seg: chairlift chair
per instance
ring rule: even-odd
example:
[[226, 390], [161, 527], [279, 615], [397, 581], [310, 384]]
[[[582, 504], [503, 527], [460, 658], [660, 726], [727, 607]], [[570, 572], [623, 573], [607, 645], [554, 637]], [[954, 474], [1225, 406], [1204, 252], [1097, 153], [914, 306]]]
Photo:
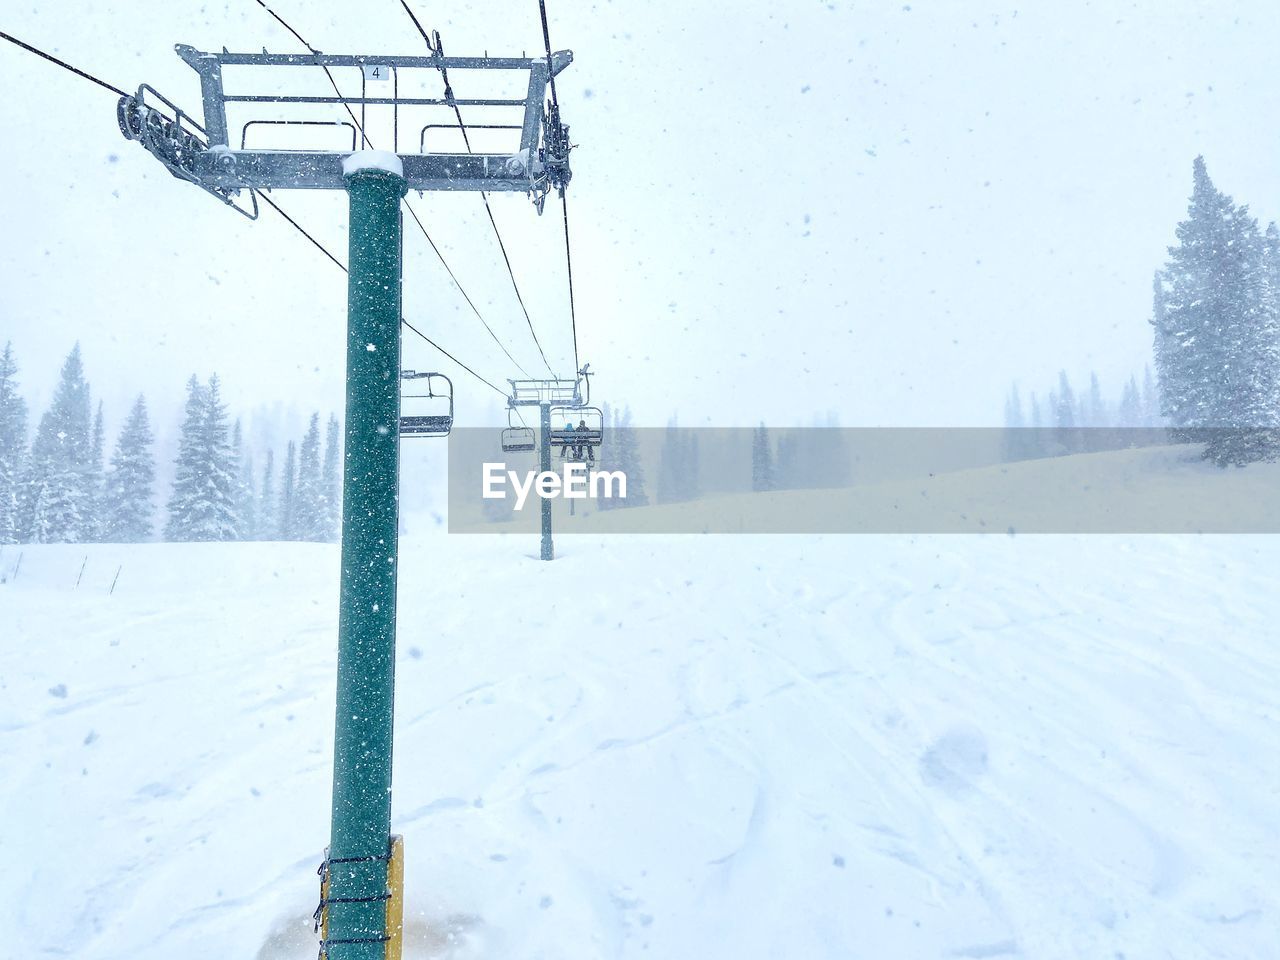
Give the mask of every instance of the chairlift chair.
[[599, 408], [587, 406], [560, 406], [551, 408], [550, 414], [552, 426], [550, 437], [550, 446], [567, 453], [575, 461], [586, 459], [586, 449], [600, 447], [603, 442], [603, 413]]
[[449, 378], [441, 373], [401, 370], [402, 387], [400, 428], [400, 438], [441, 437], [449, 435], [454, 419], [453, 387]]
[[508, 428], [503, 429], [501, 435], [501, 447], [504, 452], [529, 452], [536, 449], [536, 438], [534, 430], [522, 424], [518, 426], [512, 422], [513, 416], [516, 412], [515, 408], [511, 407], [508, 412], [509, 424]]

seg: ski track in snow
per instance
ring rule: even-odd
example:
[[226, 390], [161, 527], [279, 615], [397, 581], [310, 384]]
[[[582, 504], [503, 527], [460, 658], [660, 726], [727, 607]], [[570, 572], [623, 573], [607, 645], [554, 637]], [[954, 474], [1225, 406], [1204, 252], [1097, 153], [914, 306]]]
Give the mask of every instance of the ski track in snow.
[[[394, 829], [407, 835], [408, 957], [485, 958], [1105, 958], [1273, 958], [1280, 939], [1280, 628], [1280, 599], [1269, 582], [1280, 544], [1262, 537], [563, 537], [555, 564], [531, 560], [527, 538], [430, 536], [406, 538], [401, 554]], [[328, 835], [337, 551], [328, 545], [27, 546], [20, 578], [0, 588], [0, 764], [6, 785], [0, 800], [0, 927], [20, 954], [115, 960], [314, 957], [315, 869]]]

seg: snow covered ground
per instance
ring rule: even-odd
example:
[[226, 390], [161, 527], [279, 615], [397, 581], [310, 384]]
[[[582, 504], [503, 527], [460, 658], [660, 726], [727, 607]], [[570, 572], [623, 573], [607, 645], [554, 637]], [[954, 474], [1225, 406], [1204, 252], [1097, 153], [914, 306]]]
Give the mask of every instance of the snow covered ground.
[[[406, 834], [410, 956], [460, 958], [984, 958], [1275, 958], [1280, 936], [1280, 540], [1263, 536], [564, 537], [555, 564], [539, 563], [533, 537], [445, 537], [415, 515], [402, 555], [394, 830]], [[311, 959], [317, 864], [328, 833], [337, 548], [295, 544], [5, 547], [0, 602], [0, 920], [7, 956], [135, 960]]]

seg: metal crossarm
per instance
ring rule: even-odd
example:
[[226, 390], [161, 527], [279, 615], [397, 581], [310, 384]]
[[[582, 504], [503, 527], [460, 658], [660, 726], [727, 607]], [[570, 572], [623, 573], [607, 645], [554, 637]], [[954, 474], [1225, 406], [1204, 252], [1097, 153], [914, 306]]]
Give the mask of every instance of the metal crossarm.
[[[203, 137], [193, 136], [182, 128], [180, 111], [169, 104], [178, 121], [152, 117], [155, 112], [147, 103], [148, 86], [120, 101], [121, 129], [128, 138], [138, 140], [177, 176], [191, 180], [226, 201], [239, 190], [288, 189], [344, 189], [342, 160], [350, 153], [320, 150], [246, 149], [243, 131], [238, 150], [232, 146], [227, 105], [328, 106], [346, 109], [366, 146], [365, 117], [367, 107], [391, 109], [393, 152], [399, 155], [408, 189], [439, 191], [512, 191], [530, 193], [539, 207], [548, 192], [567, 184], [569, 140], [556, 110], [548, 112], [544, 106], [548, 84], [574, 60], [570, 50], [532, 58], [297, 54], [206, 52], [181, 43], [174, 49], [200, 77], [203, 107]], [[520, 123], [478, 124], [475, 129], [520, 131], [518, 148], [506, 153], [459, 153], [427, 152], [424, 135], [416, 152], [401, 153], [400, 114], [402, 108], [487, 107], [521, 111]], [[272, 92], [228, 93], [223, 80], [226, 67], [360, 68], [360, 96], [312, 96]], [[529, 80], [524, 97], [474, 98], [400, 96], [401, 70], [443, 70], [526, 72]], [[372, 95], [366, 82], [366, 69], [384, 67], [392, 82], [390, 95]], [[266, 124], [306, 127], [308, 122], [250, 119], [244, 127]]]
[[551, 404], [559, 406], [579, 406], [586, 402], [582, 389], [582, 380], [550, 379], [534, 379], [522, 380], [508, 379], [511, 389], [508, 405], [512, 408], [523, 406], [537, 406], [545, 404]]

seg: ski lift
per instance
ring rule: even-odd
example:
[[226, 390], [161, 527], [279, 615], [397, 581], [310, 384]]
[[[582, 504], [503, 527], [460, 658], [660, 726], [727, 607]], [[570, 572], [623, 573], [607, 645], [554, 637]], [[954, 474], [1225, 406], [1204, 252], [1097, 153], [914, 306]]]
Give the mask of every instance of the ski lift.
[[603, 440], [603, 413], [599, 408], [587, 406], [560, 406], [551, 408], [550, 413], [552, 427], [550, 437], [550, 447], [561, 449], [563, 456], [567, 456], [576, 461], [587, 459], [594, 461], [594, 453], [589, 453], [589, 448], [601, 447]]
[[536, 440], [534, 430], [524, 425], [516, 426], [512, 421], [512, 414], [515, 413], [515, 408], [509, 408], [509, 427], [501, 431], [501, 447], [504, 452], [528, 452], [536, 449]]
[[[441, 437], [449, 435], [453, 424], [454, 411], [452, 383], [448, 377], [440, 373], [418, 372], [411, 370], [401, 370], [402, 387], [400, 428], [400, 438], [427, 437]], [[426, 381], [422, 386], [417, 385], [419, 381]]]

